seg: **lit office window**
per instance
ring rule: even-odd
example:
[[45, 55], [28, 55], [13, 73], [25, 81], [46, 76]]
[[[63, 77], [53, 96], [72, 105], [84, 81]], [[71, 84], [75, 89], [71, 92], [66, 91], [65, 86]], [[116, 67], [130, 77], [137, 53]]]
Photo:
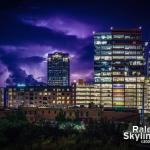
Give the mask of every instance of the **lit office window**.
[[127, 84], [126, 83], [125, 88], [136, 88], [136, 84]]
[[124, 77], [113, 77], [113, 81], [118, 82], [123, 82], [124, 81]]
[[101, 56], [101, 59], [106, 60], [112, 60], [112, 57], [110, 56]]
[[125, 37], [124, 36], [123, 34], [116, 34], [118, 35], [113, 35], [113, 38], [121, 39]]
[[110, 45], [104, 45], [106, 46], [101, 46], [101, 49], [104, 50], [111, 50], [112, 48], [112, 46]]
[[112, 88], [112, 84], [101, 84], [101, 87], [104, 88]]
[[112, 78], [110, 77], [101, 77], [100, 80], [101, 78], [101, 82], [112, 82]]
[[113, 49], [124, 49], [124, 45], [113, 45]]
[[100, 56], [94, 56], [94, 60], [100, 60]]
[[125, 80], [127, 82], [136, 82], [136, 77], [126, 77]]

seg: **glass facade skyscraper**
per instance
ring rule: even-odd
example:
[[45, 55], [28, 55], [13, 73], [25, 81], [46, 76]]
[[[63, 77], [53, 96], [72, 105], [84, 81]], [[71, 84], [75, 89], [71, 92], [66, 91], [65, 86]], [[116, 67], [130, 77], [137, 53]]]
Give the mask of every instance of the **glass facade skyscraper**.
[[51, 86], [69, 86], [70, 84], [70, 64], [69, 55], [65, 53], [58, 52], [54, 52], [56, 53], [50, 54], [48, 56], [48, 61], [47, 59], [48, 64], [47, 69], [48, 77], [47, 75], [48, 85]]
[[150, 77], [150, 51], [147, 55], [148, 55], [147, 58], [148, 56], [147, 60], [146, 65], [146, 76]]
[[94, 80], [95, 84], [99, 85], [100, 91], [100, 98], [101, 104], [105, 106], [120, 107], [127, 107], [132, 108], [132, 107], [141, 109], [142, 102], [143, 96], [144, 71], [144, 47], [142, 39], [141, 31], [140, 27], [136, 29], [112, 29], [111, 32], [105, 33], [107, 32], [101, 33], [94, 33], [94, 48], [95, 46], [94, 55]]

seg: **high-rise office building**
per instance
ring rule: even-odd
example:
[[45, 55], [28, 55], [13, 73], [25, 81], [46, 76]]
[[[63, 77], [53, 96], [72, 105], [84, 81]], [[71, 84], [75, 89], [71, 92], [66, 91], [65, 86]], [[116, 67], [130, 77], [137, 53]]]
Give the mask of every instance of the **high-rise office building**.
[[144, 92], [144, 106], [145, 112], [143, 113], [150, 113], [150, 77], [146, 77], [145, 79]]
[[100, 87], [100, 99], [101, 103], [105, 106], [120, 107], [127, 107], [132, 108], [132, 107], [136, 108], [141, 109], [143, 97], [144, 69], [144, 47], [141, 34], [141, 28], [135, 29], [111, 29], [111, 31], [107, 33], [106, 32], [102, 33], [94, 33], [94, 48], [95, 46], [94, 55], [94, 80], [96, 85], [97, 83]]
[[48, 63], [47, 70], [48, 75], [47, 77], [48, 85], [51, 86], [69, 86], [70, 84], [70, 64], [69, 55], [65, 53], [58, 52], [54, 52], [56, 53], [50, 54], [48, 56], [48, 61], [47, 65]]
[[146, 76], [149, 77], [150, 77], [150, 50], [148, 54], [147, 52], [146, 65]]

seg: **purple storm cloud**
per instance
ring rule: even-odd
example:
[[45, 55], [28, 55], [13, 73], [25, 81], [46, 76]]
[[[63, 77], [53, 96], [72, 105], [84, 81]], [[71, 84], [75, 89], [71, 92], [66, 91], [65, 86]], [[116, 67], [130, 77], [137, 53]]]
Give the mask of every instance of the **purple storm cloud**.
[[[22, 82], [31, 81], [32, 83], [41, 82], [46, 82], [47, 71], [47, 67], [46, 60], [48, 53], [52, 53], [56, 51], [60, 51], [64, 52], [69, 53], [70, 57], [71, 65], [71, 81], [76, 80], [83, 78], [88, 80], [92, 78], [91, 73], [92, 68], [90, 64], [90, 60], [92, 57], [86, 57], [87, 54], [92, 56], [90, 51], [93, 51], [92, 47], [88, 47], [91, 40], [90, 34], [92, 29], [85, 25], [74, 20], [68, 19], [64, 19], [62, 26], [60, 24], [56, 16], [48, 21], [46, 25], [39, 25], [36, 21], [32, 20], [32, 22], [24, 21], [16, 19], [16, 23], [11, 23], [4, 28], [8, 29], [12, 25], [13, 29], [9, 29], [10, 33], [14, 35], [14, 37], [6, 36], [2, 39], [0, 39], [0, 53], [1, 51], [0, 60], [1, 64], [4, 66], [7, 73], [4, 74], [4, 69], [1, 70], [1, 80], [5, 80], [7, 84], [14, 84], [17, 82]], [[4, 82], [0, 82], [1, 86], [5, 85]], [[6, 35], [8, 31], [2, 31]], [[71, 21], [68, 24], [64, 21]], [[80, 30], [82, 30], [82, 34], [80, 36]], [[12, 19], [8, 17], [8, 21]], [[53, 28], [58, 25], [58, 28]], [[54, 22], [51, 24], [52, 19]], [[85, 58], [85, 61], [82, 60]], [[5, 41], [2, 40], [5, 39]]]
[[66, 35], [73, 35], [78, 37], [79, 38], [86, 38], [90, 36], [91, 36], [92, 32], [94, 29], [95, 28], [91, 26], [83, 23], [79, 21], [71, 19], [72, 18], [68, 18], [63, 16], [52, 16], [54, 17], [40, 19], [32, 17], [27, 18], [23, 18], [22, 20], [23, 22], [31, 24], [38, 27], [44, 27], [58, 32], [62, 32]]

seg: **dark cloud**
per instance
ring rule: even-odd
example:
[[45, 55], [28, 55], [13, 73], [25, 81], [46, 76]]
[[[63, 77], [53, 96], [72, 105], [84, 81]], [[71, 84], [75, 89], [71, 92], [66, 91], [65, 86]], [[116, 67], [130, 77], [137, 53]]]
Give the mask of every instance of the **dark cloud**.
[[71, 35], [66, 36], [65, 34], [61, 32], [57, 32], [43, 27], [37, 27], [29, 24], [25, 24], [16, 18], [12, 16], [7, 16], [5, 15], [1, 17], [1, 20], [3, 20], [0, 25], [1, 26], [0, 31], [0, 44], [3, 45], [18, 45], [35, 44], [46, 45], [50, 45], [57, 48], [62, 48], [67, 49], [79, 46], [83, 43], [85, 43], [85, 41], [81, 39], [79, 39], [75, 36]]
[[0, 76], [1, 76], [8, 70], [4, 69], [1, 69], [0, 67]]
[[38, 65], [40, 63], [44, 61], [46, 61], [46, 59], [42, 57], [36, 56], [33, 56], [29, 57], [21, 58], [19, 59], [21, 64], [24, 63], [22, 64], [27, 64], [31, 65], [34, 64]]
[[29, 57], [23, 58], [19, 57], [19, 53], [15, 52], [8, 53], [1, 49], [0, 52], [0, 59], [1, 63], [2, 63], [6, 66], [10, 73], [10, 74], [6, 81], [6, 84], [10, 85], [14, 85], [18, 83], [24, 83], [28, 85], [42, 84], [43, 83], [39, 82], [35, 79], [34, 79], [33, 75], [26, 75], [28, 74], [24, 71], [26, 70], [21, 69], [19, 65], [22, 64], [28, 64], [28, 65], [36, 63], [37, 64], [42, 62], [43, 60], [44, 62], [44, 58], [38, 57], [39, 56]]
[[19, 83], [19, 84], [22, 83], [20, 84], [33, 85], [38, 85], [43, 83], [37, 81], [37, 80], [34, 79], [33, 75], [27, 75], [25, 71], [17, 67], [15, 69], [11, 70], [11, 73], [7, 79], [6, 82], [7, 85], [15, 85]]

